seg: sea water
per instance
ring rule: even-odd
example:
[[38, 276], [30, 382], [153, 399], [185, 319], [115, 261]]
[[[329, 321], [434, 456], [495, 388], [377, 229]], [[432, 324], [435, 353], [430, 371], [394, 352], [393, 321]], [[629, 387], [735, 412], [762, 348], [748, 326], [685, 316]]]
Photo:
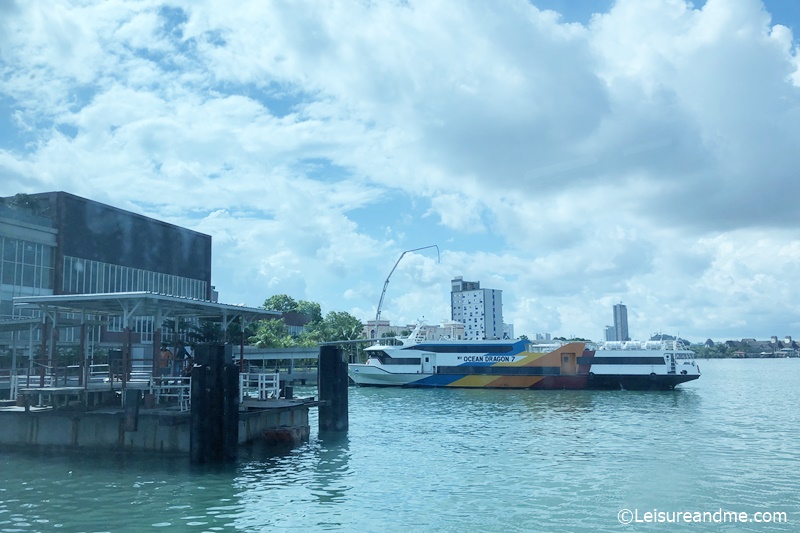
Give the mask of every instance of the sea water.
[[527, 391], [505, 390], [350, 388], [350, 430], [344, 439], [319, 439], [313, 415], [311, 441], [292, 450], [244, 449], [235, 466], [191, 468], [186, 457], [0, 450], [0, 532], [63, 531], [375, 531], [800, 531], [800, 359], [699, 361], [703, 376], [672, 391]]

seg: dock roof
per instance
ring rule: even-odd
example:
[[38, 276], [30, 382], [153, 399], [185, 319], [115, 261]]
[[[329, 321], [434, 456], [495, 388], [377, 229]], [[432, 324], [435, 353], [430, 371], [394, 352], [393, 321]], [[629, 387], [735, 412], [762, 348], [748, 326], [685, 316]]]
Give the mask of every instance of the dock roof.
[[279, 312], [262, 309], [148, 292], [123, 292], [115, 293], [33, 296], [13, 297], [14, 307], [34, 307], [45, 313], [55, 311], [61, 312], [111, 316], [121, 315], [127, 319], [138, 316], [149, 316], [215, 319], [228, 322], [240, 316], [244, 322], [252, 322], [256, 320], [280, 317]]

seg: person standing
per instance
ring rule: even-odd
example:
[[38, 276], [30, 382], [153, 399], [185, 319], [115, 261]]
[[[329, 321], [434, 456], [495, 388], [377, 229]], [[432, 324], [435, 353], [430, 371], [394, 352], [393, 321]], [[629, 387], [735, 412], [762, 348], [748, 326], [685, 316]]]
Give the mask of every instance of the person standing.
[[178, 346], [176, 350], [175, 356], [174, 363], [173, 375], [177, 376], [181, 376], [183, 374], [182, 369], [183, 371], [184, 362], [188, 355], [187, 350], [183, 341], [179, 341]]
[[168, 375], [171, 369], [173, 354], [166, 345], [162, 345], [160, 354], [159, 367], [161, 376], [165, 376]]

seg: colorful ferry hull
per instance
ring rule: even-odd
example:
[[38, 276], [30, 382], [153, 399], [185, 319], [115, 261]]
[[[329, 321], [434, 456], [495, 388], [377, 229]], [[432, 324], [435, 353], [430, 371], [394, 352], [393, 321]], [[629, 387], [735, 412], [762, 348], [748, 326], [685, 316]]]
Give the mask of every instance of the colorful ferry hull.
[[590, 349], [583, 343], [571, 343], [545, 350], [524, 341], [438, 341], [398, 346], [372, 346], [366, 350], [368, 357], [366, 364], [349, 364], [349, 376], [356, 385], [374, 386], [545, 389], [671, 389], [680, 384], [698, 378], [700, 373], [692, 352], [675, 346], [661, 345], [647, 349], [636, 349], [635, 345], [616, 350]]

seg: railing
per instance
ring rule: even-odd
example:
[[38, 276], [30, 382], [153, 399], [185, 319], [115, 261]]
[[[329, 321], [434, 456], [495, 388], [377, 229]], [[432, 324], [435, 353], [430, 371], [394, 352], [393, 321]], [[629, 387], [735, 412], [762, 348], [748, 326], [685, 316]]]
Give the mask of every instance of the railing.
[[280, 392], [280, 375], [277, 373], [241, 373], [239, 386], [240, 392], [240, 403], [246, 398], [254, 398], [259, 400], [278, 399]]
[[150, 391], [154, 396], [156, 405], [166, 402], [177, 402], [181, 411], [186, 411], [190, 409], [191, 403], [190, 399], [191, 395], [191, 377], [181, 377], [163, 376], [152, 378], [151, 382]]

